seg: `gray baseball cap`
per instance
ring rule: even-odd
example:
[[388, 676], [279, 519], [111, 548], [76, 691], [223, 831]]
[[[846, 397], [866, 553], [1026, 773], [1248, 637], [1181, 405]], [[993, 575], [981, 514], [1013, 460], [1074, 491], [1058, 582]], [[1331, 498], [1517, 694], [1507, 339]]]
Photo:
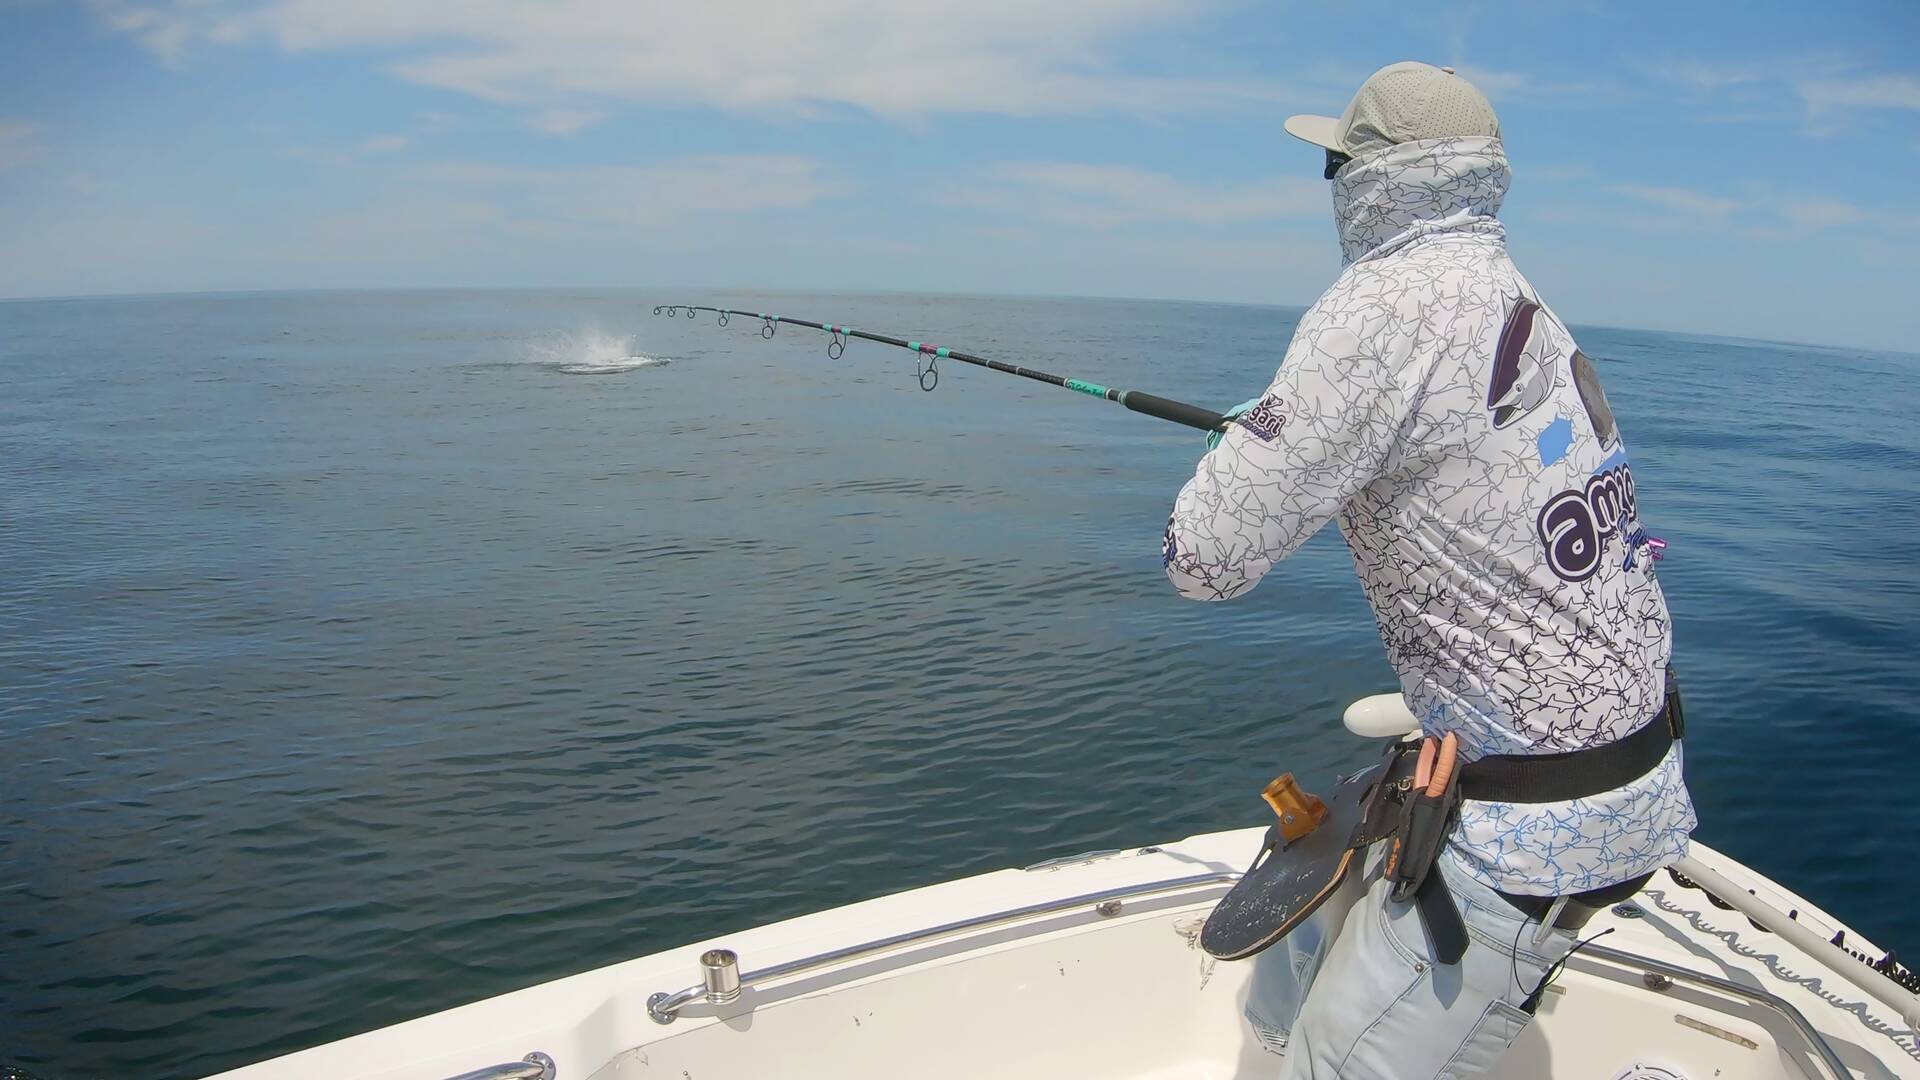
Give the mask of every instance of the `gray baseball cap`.
[[1315, 115], [1294, 115], [1285, 121], [1285, 130], [1295, 137], [1330, 150], [1353, 156], [1394, 144], [1457, 136], [1500, 137], [1499, 122], [1486, 96], [1451, 68], [1410, 61], [1385, 66], [1366, 80], [1338, 119]]

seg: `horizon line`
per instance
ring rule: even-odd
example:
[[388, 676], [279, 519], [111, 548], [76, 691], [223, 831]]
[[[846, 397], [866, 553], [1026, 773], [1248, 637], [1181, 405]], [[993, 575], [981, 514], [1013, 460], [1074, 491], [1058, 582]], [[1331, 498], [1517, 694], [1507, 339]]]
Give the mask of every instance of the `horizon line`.
[[[923, 290], [733, 286], [574, 285], [478, 285], [324, 286], [261, 289], [221, 289], [0, 296], [0, 304], [96, 301], [258, 297], [342, 293], [563, 292], [610, 291], [647, 292], [671, 288], [691, 291], [781, 293], [816, 295], [834, 294], [969, 299], [1031, 299], [1225, 306], [1303, 312], [1312, 305], [1233, 300], [1061, 293], [928, 292]], [[1569, 327], [1689, 337], [1748, 345], [1786, 346], [1831, 351], [1861, 352], [1920, 360], [1920, 351], [1775, 338], [1760, 338], [1670, 327], [1642, 327], [1583, 321]]]

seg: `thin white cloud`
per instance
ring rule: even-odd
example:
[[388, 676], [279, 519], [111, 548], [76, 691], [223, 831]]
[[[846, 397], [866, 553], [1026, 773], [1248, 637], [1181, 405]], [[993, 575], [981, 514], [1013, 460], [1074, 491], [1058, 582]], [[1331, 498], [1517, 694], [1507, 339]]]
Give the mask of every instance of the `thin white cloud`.
[[359, 145], [362, 153], [373, 154], [395, 153], [407, 149], [412, 141], [410, 137], [398, 134], [382, 134], [368, 138]]
[[1763, 61], [1726, 62], [1674, 57], [1640, 65], [1645, 74], [1672, 87], [1701, 107], [1692, 113], [1701, 122], [1778, 124], [1798, 121], [1802, 135], [1827, 139], [1848, 130], [1860, 117], [1841, 117], [1844, 112], [1920, 111], [1920, 78], [1910, 73], [1873, 71], [1856, 58], [1833, 52], [1815, 52]]
[[420, 130], [433, 132], [453, 130], [465, 125], [467, 121], [463, 117], [440, 111], [430, 111], [416, 114], [414, 126]]
[[1161, 173], [1123, 165], [1039, 161], [1002, 163], [963, 185], [956, 185], [936, 195], [936, 201], [944, 206], [973, 209], [1095, 229], [1159, 222], [1212, 226], [1326, 215], [1331, 209], [1325, 184], [1293, 176], [1230, 184], [1191, 182]]
[[602, 113], [584, 110], [555, 108], [543, 110], [533, 115], [528, 122], [533, 129], [545, 134], [560, 136], [576, 135], [605, 117]]
[[1811, 110], [1819, 111], [1846, 107], [1850, 108], [1920, 110], [1920, 78], [1901, 74], [1882, 74], [1863, 78], [1810, 80], [1798, 84], [1799, 93]]
[[1732, 87], [1740, 87], [1778, 79], [1780, 72], [1779, 67], [1754, 63], [1730, 63], [1687, 57], [1639, 63], [1639, 69], [1652, 76], [1703, 91], [1717, 91]]
[[1537, 180], [1545, 182], [1564, 182], [1587, 179], [1595, 175], [1592, 166], [1581, 163], [1569, 163], [1565, 164], [1524, 168], [1524, 175], [1527, 180]]
[[793, 155], [719, 155], [681, 158], [645, 166], [598, 166], [564, 169], [535, 169], [479, 164], [430, 164], [411, 171], [421, 182], [441, 188], [492, 192], [494, 197], [513, 196], [524, 201], [528, 217], [542, 221], [623, 225], [652, 224], [703, 213], [729, 215], [806, 206], [846, 192], [845, 185], [829, 177], [815, 160]]
[[1532, 73], [1496, 69], [1464, 64], [1457, 67], [1458, 74], [1476, 86], [1494, 103], [1524, 103], [1529, 105], [1579, 103], [1591, 104], [1599, 101], [1619, 99], [1624, 90], [1616, 83], [1599, 78], [1577, 79], [1543, 78]]
[[168, 66], [178, 66], [190, 42], [211, 28], [203, 25], [203, 14], [211, 9], [202, 9], [201, 13], [178, 3], [171, 6], [161, 4], [147, 5], [111, 0], [87, 0], [87, 5], [101, 22], [112, 30], [131, 36]]
[[44, 148], [37, 140], [41, 130], [36, 124], [0, 122], [0, 172], [27, 165], [44, 155]]
[[223, 207], [166, 200], [75, 199], [47, 214], [8, 223], [0, 266], [0, 296], [196, 289], [420, 286], [686, 280], [687, 266], [711, 280], [722, 268], [748, 266], [800, 283], [809, 259], [831, 239], [780, 211], [830, 198], [845, 189], [821, 164], [802, 156], [748, 155], [680, 158], [645, 167], [521, 168], [483, 164], [412, 164], [369, 170], [353, 191], [300, 206], [300, 213], [235, 215]]
[[1457, 73], [1469, 81], [1491, 100], [1498, 100], [1528, 89], [1534, 80], [1528, 73], [1500, 70], [1482, 67], [1467, 66], [1456, 68]]
[[1717, 221], [1723, 219], [1742, 206], [1739, 200], [1682, 188], [1635, 185], [1621, 185], [1610, 188], [1613, 192], [1667, 209], [1700, 216]]
[[1898, 222], [1898, 215], [1878, 218], [1869, 210], [1849, 201], [1826, 197], [1800, 197], [1770, 194], [1738, 198], [1690, 189], [1626, 185], [1609, 188], [1614, 193], [1678, 214], [1680, 218], [1656, 220], [1652, 223], [1662, 228], [1677, 226], [1706, 227], [1734, 231], [1753, 238], [1779, 238], [1864, 224], [1870, 221]]
[[1300, 97], [1265, 78], [1140, 76], [1117, 70], [1117, 47], [1171, 28], [1215, 6], [1213, 0], [821, 0], [803, 4], [769, 4], [759, 0], [710, 0], [688, 4], [607, 4], [603, 0], [454, 4], [422, 0], [88, 0], [103, 22], [177, 63], [196, 45], [269, 41], [286, 50], [382, 49], [395, 55], [391, 70], [403, 78], [505, 104], [582, 113], [614, 103], [695, 104], [739, 111], [848, 107], [893, 117], [962, 112], [1026, 115], [1109, 112], [1160, 114]]
[[1804, 229], [1822, 229], [1857, 224], [1868, 220], [1868, 214], [1861, 208], [1851, 203], [1839, 200], [1820, 198], [1783, 203], [1778, 209], [1779, 214], [1791, 223]]

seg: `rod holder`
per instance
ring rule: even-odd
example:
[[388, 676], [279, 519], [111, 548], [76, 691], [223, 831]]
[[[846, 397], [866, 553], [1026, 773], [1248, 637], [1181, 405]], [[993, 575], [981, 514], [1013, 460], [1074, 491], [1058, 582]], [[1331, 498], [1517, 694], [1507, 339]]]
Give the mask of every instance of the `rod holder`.
[[741, 991], [741, 981], [737, 954], [731, 949], [712, 949], [702, 954], [700, 959], [706, 1002], [715, 1005], [730, 1004], [739, 998]]

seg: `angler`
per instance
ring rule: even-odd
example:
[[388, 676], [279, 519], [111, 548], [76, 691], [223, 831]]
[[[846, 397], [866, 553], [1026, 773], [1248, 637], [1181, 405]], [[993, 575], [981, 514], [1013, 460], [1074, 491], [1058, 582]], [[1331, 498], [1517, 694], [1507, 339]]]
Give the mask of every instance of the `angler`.
[[[1177, 498], [1164, 537], [1165, 572], [1182, 595], [1209, 602], [1238, 598], [1330, 519], [1339, 521], [1407, 702], [1426, 735], [1322, 801], [1280, 781], [1267, 794], [1280, 816], [1262, 857], [1210, 917], [1201, 943], [1218, 957], [1258, 956], [1245, 1014], [1288, 1078], [1477, 1076], [1490, 1069], [1524, 1027], [1585, 919], [1684, 855], [1696, 819], [1681, 773], [1679, 702], [1669, 675], [1671, 620], [1653, 567], [1663, 545], [1644, 530], [1621, 436], [1588, 357], [1509, 259], [1498, 211], [1510, 179], [1498, 121], [1485, 96], [1450, 69], [1401, 62], [1370, 76], [1340, 118], [1293, 116], [1285, 130], [1324, 149], [1345, 268], [1302, 319], [1277, 374], [1261, 396], [1235, 409]], [[1334, 926], [1310, 917], [1350, 867], [1363, 869], [1367, 895]]]

